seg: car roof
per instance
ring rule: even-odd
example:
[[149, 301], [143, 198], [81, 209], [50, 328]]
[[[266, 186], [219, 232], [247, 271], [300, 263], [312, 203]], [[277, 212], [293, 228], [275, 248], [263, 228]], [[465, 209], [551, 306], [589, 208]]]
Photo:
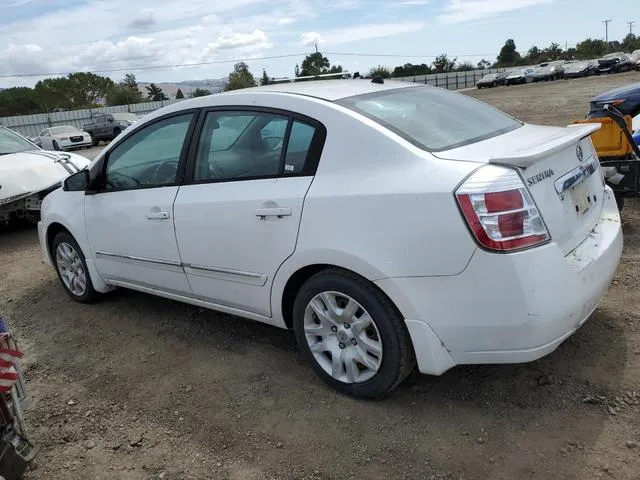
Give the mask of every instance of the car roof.
[[425, 85], [416, 83], [388, 80], [384, 80], [384, 84], [374, 83], [369, 79], [349, 79], [347, 80], [322, 80], [291, 82], [255, 87], [246, 88], [229, 92], [225, 92], [219, 95], [232, 95], [259, 92], [285, 93], [309, 96], [330, 101], [336, 101], [348, 97], [370, 93], [402, 88], [411, 88]]

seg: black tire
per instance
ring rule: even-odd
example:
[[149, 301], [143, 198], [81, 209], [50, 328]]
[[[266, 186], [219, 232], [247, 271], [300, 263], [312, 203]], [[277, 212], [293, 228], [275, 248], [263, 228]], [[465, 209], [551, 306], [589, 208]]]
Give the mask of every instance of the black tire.
[[[293, 315], [294, 330], [299, 347], [317, 375], [326, 383], [342, 393], [359, 398], [376, 398], [388, 394], [404, 381], [416, 365], [415, 356], [410, 338], [404, 320], [390, 300], [368, 281], [350, 272], [337, 269], [327, 269], [315, 275], [305, 282], [298, 293], [294, 302]], [[333, 377], [325, 371], [315, 358], [305, 337], [304, 326], [305, 311], [310, 301], [318, 294], [331, 291], [347, 295], [358, 302], [369, 314], [378, 330], [382, 347], [382, 358], [379, 368], [372, 378], [358, 383], [343, 382]]]
[[113, 131], [113, 139], [114, 139], [121, 133], [121, 129], [119, 128], [115, 128]]
[[95, 147], [99, 145], [100, 140], [96, 138], [93, 134], [90, 134], [91, 139], [92, 143], [92, 146]]
[[622, 211], [624, 207], [625, 200], [624, 197], [623, 197], [616, 195], [615, 194], [615, 198], [619, 212], [623, 212]]
[[[87, 267], [84, 254], [72, 235], [67, 232], [60, 232], [55, 237], [51, 246], [51, 256], [57, 274], [61, 284], [68, 295], [74, 300], [81, 303], [91, 303], [98, 299], [100, 294], [94, 289]], [[69, 289], [63, 280], [59, 264], [58, 266], [57, 256], [58, 246], [64, 243], [70, 247], [77, 253], [80, 259], [81, 267], [85, 274], [86, 284], [83, 294], [76, 294]]]
[[59, 151], [60, 149], [60, 148], [57, 142], [55, 140], [52, 142], [53, 148], [55, 151]]

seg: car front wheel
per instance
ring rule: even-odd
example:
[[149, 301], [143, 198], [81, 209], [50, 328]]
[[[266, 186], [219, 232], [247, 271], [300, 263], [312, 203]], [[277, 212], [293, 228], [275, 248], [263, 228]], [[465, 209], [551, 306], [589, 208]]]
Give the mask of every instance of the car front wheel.
[[61, 232], [54, 238], [51, 249], [56, 271], [63, 286], [68, 295], [74, 300], [83, 303], [88, 303], [93, 301], [98, 297], [98, 293], [94, 289], [87, 268], [85, 258], [79, 246], [73, 237], [68, 232]]
[[312, 277], [302, 286], [295, 300], [293, 313], [294, 329], [299, 346], [319, 377], [329, 385], [341, 392], [358, 398], [373, 398], [382, 396], [392, 391], [411, 373], [415, 366], [415, 358], [410, 337], [403, 319], [389, 300], [369, 282], [356, 275], [339, 270], [326, 270]]

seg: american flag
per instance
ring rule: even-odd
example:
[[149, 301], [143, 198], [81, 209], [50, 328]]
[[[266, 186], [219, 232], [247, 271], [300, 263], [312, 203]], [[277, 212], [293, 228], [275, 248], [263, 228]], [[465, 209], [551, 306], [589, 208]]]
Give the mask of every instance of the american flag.
[[9, 346], [9, 340], [12, 336], [4, 319], [0, 315], [0, 392], [9, 392], [18, 381], [19, 379], [18, 374], [14, 366], [23, 355], [23, 353]]

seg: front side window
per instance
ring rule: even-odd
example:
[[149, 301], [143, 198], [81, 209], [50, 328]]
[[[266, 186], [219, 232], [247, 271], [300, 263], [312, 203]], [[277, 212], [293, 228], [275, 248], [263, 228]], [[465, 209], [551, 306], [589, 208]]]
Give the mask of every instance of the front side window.
[[193, 118], [193, 114], [189, 113], [164, 119], [150, 125], [134, 133], [123, 141], [109, 153], [105, 172], [106, 180], [106, 190], [127, 189], [171, 185], [175, 183], [177, 178], [178, 166], [188, 129]]
[[337, 103], [363, 114], [398, 134], [420, 148], [430, 151], [441, 151], [465, 145], [503, 134], [519, 127], [523, 124], [508, 115], [492, 107], [463, 94], [451, 92], [443, 89], [425, 86], [426, 87], [412, 87], [389, 90], [346, 98]]
[[[208, 113], [204, 123], [197, 154], [194, 177], [196, 181], [222, 181], [262, 178], [302, 173], [316, 128], [296, 120], [292, 121], [288, 116], [272, 113], [239, 111], [235, 112], [224, 111]], [[288, 142], [287, 138], [290, 122], [292, 122]]]

